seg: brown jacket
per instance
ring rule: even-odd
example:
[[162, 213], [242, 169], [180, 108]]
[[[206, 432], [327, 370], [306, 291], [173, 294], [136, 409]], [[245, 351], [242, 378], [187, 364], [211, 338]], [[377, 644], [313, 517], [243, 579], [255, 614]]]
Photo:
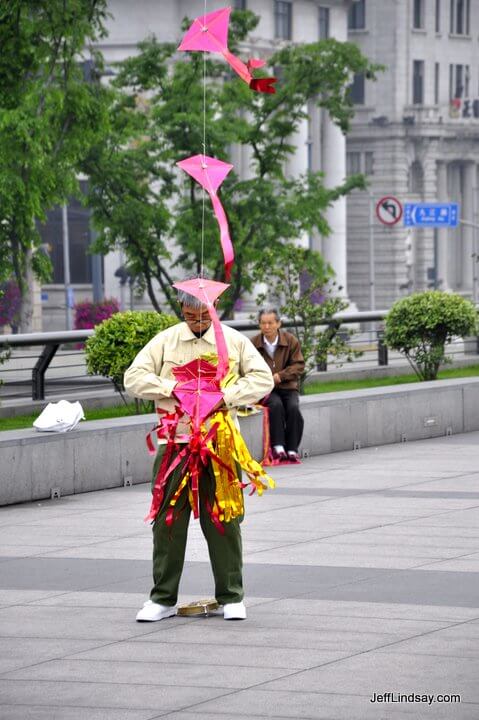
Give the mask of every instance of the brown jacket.
[[295, 335], [280, 329], [278, 343], [274, 355], [274, 359], [270, 357], [264, 346], [263, 337], [261, 333], [252, 338], [252, 342], [270, 368], [273, 374], [278, 373], [281, 379], [281, 383], [275, 388], [290, 390], [297, 390], [299, 386], [299, 379], [304, 370], [305, 363], [299, 342]]

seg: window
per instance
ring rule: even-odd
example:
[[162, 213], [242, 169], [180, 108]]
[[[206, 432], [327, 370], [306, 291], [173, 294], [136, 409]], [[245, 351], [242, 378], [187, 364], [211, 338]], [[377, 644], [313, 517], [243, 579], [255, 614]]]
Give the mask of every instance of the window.
[[440, 76], [440, 67], [439, 63], [436, 62], [434, 68], [434, 104], [438, 105], [439, 103], [439, 90], [440, 84], [439, 86]]
[[365, 100], [365, 79], [364, 74], [360, 73], [360, 74], [356, 73], [354, 77], [353, 81], [349, 88], [349, 96], [351, 100], [354, 104], [364, 104]]
[[423, 0], [413, 0], [413, 29], [424, 29], [424, 4]]
[[[68, 207], [68, 226], [69, 234], [71, 282], [75, 284], [91, 283], [91, 257], [87, 252], [90, 241], [90, 211], [82, 205], [78, 199], [71, 198]], [[53, 274], [52, 283], [64, 283], [62, 220], [62, 209], [58, 206], [48, 212], [46, 223], [39, 225], [39, 231], [43, 242], [51, 246], [51, 259], [53, 267]], [[87, 183], [83, 181], [79, 184], [84, 193], [87, 188]]]
[[357, 174], [361, 172], [361, 152], [347, 152], [346, 156], [347, 176]]
[[413, 60], [413, 104], [423, 104], [424, 100], [424, 61], [420, 60]]
[[455, 65], [451, 64], [449, 67], [449, 93], [450, 99], [459, 98], [465, 98], [469, 97], [470, 89], [470, 69], [468, 65], [459, 64]]
[[235, 0], [233, 6], [234, 4], [234, 9], [239, 10], [246, 10], [247, 8], [247, 0]]
[[372, 175], [374, 172], [374, 153], [369, 151], [367, 151], [366, 153], [365, 151], [364, 166], [364, 173], [367, 175]]
[[423, 193], [424, 179], [423, 169], [421, 163], [418, 161], [414, 161], [410, 167], [409, 172], [409, 179], [408, 188], [409, 192], [420, 195]]
[[435, 0], [435, 32], [438, 33], [441, 31], [441, 0]]
[[319, 40], [323, 40], [329, 38], [330, 34], [329, 30], [330, 16], [330, 8], [321, 6], [319, 8]]
[[365, 4], [365, 0], [355, 0], [351, 5], [349, 9], [348, 20], [348, 28], [352, 30], [362, 29], [366, 29]]
[[292, 37], [292, 6], [290, 2], [279, 0], [275, 0], [274, 12], [275, 16], [275, 37], [279, 39], [290, 40]]
[[470, 35], [470, 0], [450, 0], [450, 33], [460, 35]]

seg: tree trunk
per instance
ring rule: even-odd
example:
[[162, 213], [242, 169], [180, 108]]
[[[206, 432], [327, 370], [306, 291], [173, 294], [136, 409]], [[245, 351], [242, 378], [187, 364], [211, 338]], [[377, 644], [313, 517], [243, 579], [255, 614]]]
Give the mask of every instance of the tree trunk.
[[25, 278], [21, 288], [21, 306], [19, 316], [20, 314], [20, 333], [28, 333], [33, 331], [33, 287], [34, 281], [31, 263], [31, 251], [28, 251], [26, 259], [26, 265], [27, 269]]

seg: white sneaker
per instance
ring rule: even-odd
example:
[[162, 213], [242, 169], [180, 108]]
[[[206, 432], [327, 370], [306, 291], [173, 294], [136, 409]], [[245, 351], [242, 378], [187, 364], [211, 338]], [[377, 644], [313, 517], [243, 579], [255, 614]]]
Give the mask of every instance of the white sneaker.
[[223, 609], [224, 613], [224, 620], [242, 620], [246, 619], [246, 610], [244, 602], [240, 601], [242, 602], [225, 604]]
[[166, 606], [161, 604], [155, 603], [149, 600], [144, 603], [143, 608], [136, 614], [136, 621], [143, 622], [154, 622], [176, 615], [177, 611], [176, 606]]

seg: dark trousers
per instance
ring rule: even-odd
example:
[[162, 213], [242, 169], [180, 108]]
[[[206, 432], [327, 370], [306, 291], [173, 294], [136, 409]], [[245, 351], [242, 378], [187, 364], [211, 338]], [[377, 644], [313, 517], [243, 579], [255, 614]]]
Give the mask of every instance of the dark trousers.
[[271, 446], [279, 445], [283, 445], [287, 451], [292, 451], [297, 452], [303, 433], [304, 421], [299, 408], [299, 392], [296, 390], [288, 390], [275, 388], [264, 403], [269, 409], [270, 438]]
[[[154, 584], [150, 596], [153, 602], [173, 607], [177, 603], [178, 589], [183, 568], [191, 509], [189, 504], [187, 487], [184, 488], [175, 506], [175, 520], [169, 528], [164, 521], [169, 507], [169, 502], [177, 489], [179, 481], [183, 475], [182, 467], [177, 467], [169, 478], [162, 505], [153, 526], [153, 574]], [[206, 497], [212, 505], [215, 491], [215, 480], [211, 467], [208, 466], [200, 477], [199, 490], [200, 524], [207, 543], [215, 584], [215, 598], [221, 605], [243, 601], [242, 572], [242, 542], [240, 524], [242, 517], [223, 524], [226, 533], [221, 534], [211, 520], [205, 506]], [[162, 458], [165, 446], [160, 446], [154, 467], [154, 479]]]

